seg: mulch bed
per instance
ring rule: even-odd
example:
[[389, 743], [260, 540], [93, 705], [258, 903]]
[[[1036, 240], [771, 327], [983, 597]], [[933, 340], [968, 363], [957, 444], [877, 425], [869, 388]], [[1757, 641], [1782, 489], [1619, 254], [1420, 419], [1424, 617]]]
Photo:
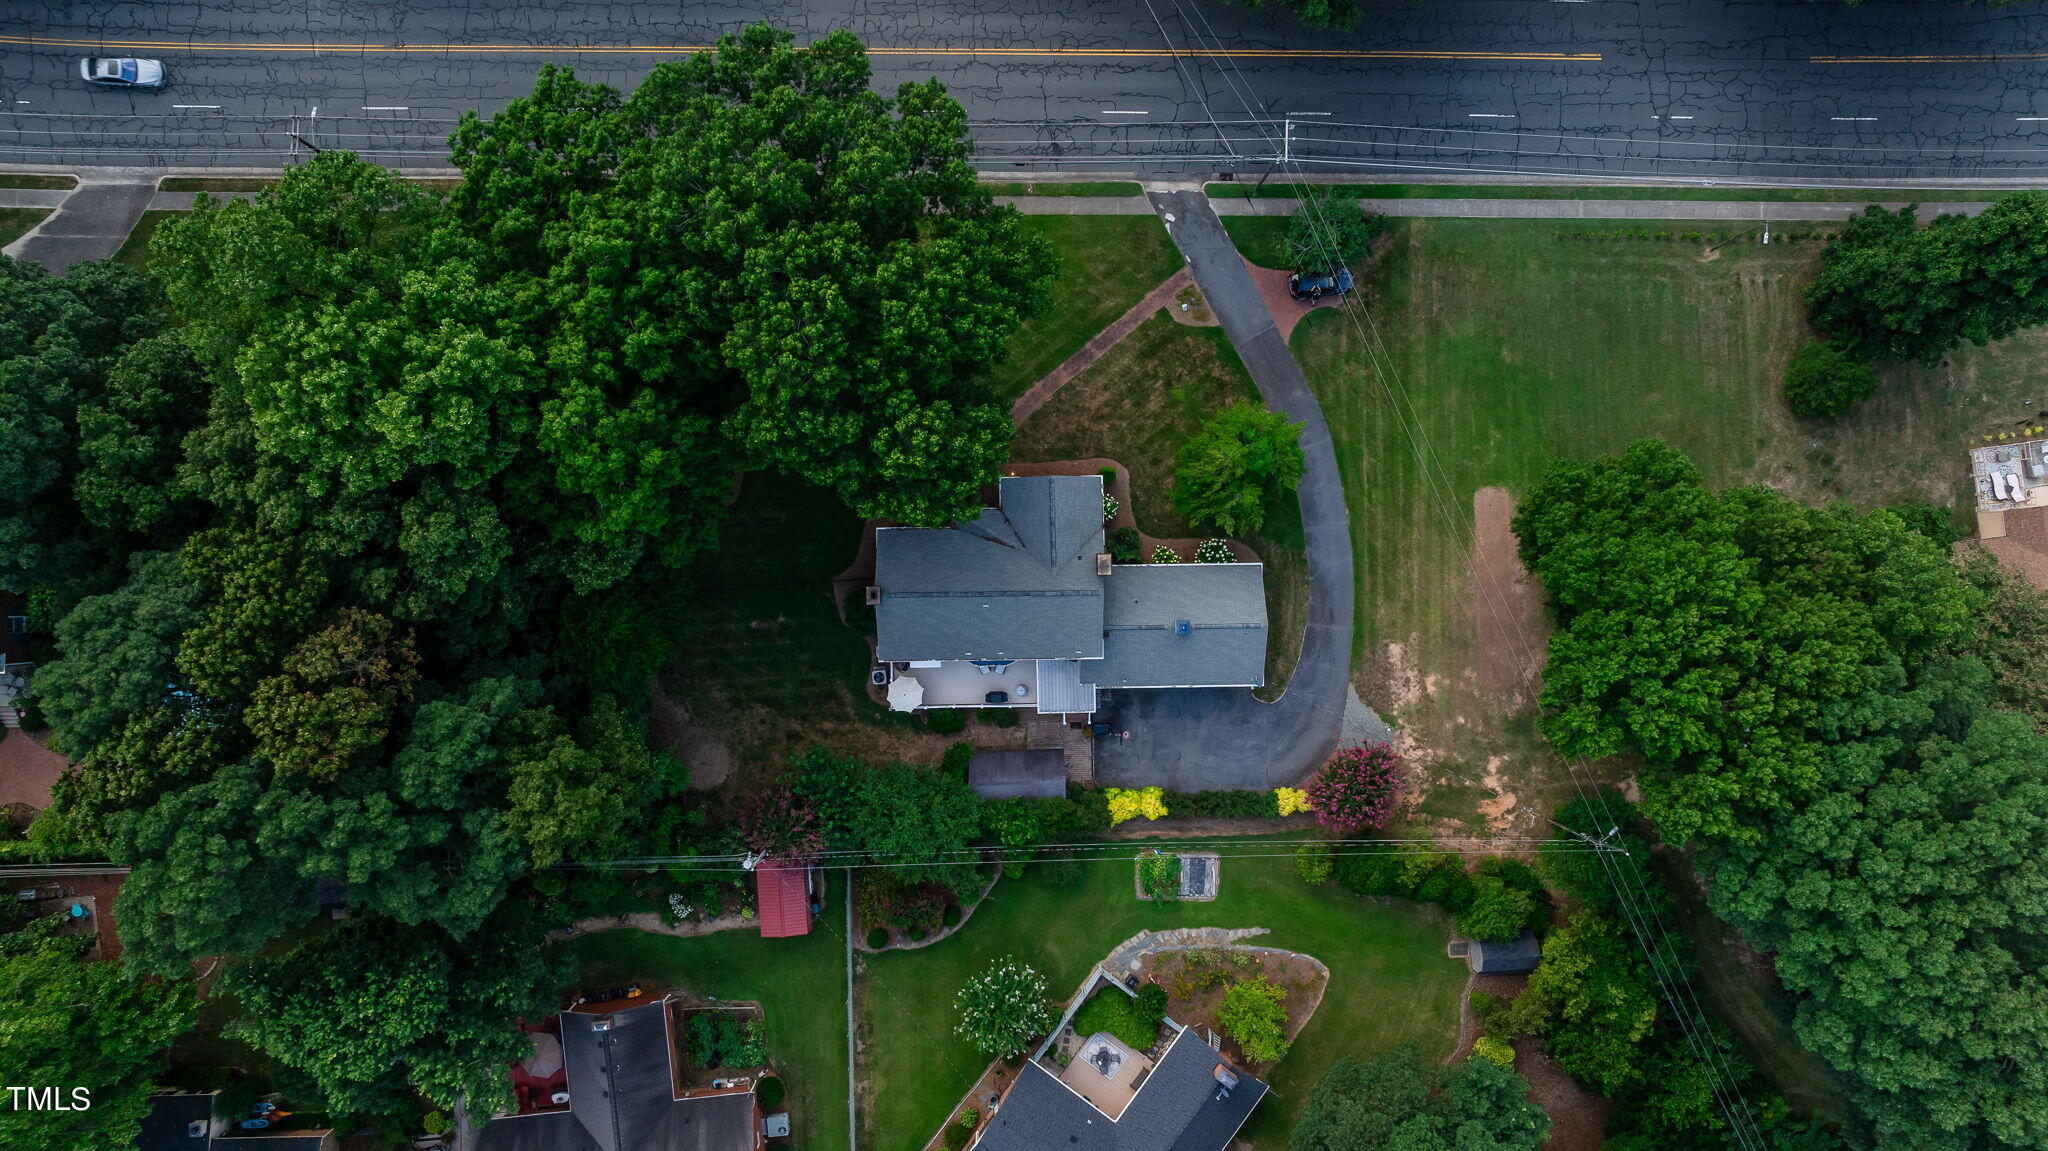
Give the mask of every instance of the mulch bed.
[[[1543, 1145], [1546, 1151], [1597, 1151], [1605, 1141], [1605, 1126], [1614, 1102], [1584, 1088], [1558, 1067], [1544, 1051], [1540, 1039], [1525, 1037], [1513, 1041], [1516, 1054], [1515, 1070], [1531, 1084], [1530, 1099], [1542, 1106], [1552, 1123], [1552, 1133]], [[1459, 1042], [1449, 1062], [1454, 1063], [1467, 1057], [1481, 1028], [1470, 1006], [1470, 992], [1484, 991], [1504, 1001], [1514, 999], [1526, 987], [1529, 975], [1473, 975], [1468, 983], [1466, 1001], [1462, 1010]]]
[[[1206, 967], [1197, 966], [1191, 972], [1185, 961], [1190, 951], [1171, 951], [1148, 954], [1140, 962], [1140, 978], [1162, 985], [1169, 994], [1167, 1014], [1176, 1021], [1195, 1030], [1205, 1039], [1209, 1031], [1222, 1032], [1215, 1021], [1230, 983], [1263, 975], [1288, 991], [1286, 1033], [1290, 1040], [1305, 1026], [1319, 1004], [1326, 977], [1322, 968], [1313, 960], [1269, 949], [1234, 947], [1199, 949], [1213, 957]], [[1221, 1051], [1235, 1063], [1258, 1072], [1263, 1067], [1246, 1058], [1233, 1039], [1224, 1037]], [[1186, 981], [1191, 977], [1197, 981], [1204, 972], [1228, 971], [1229, 978], [1205, 989], [1191, 989]], [[1233, 952], [1250, 955], [1246, 965], [1240, 969], [1226, 957]]]

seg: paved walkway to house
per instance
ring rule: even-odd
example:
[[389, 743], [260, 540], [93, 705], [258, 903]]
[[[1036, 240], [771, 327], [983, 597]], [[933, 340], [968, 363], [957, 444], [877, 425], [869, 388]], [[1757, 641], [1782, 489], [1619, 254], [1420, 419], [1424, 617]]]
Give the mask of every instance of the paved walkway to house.
[[[1358, 201], [1366, 210], [1396, 217], [1585, 219], [1592, 220], [1687, 220], [1737, 222], [1843, 221], [1873, 203], [1895, 209], [1912, 202], [1901, 200], [1841, 201], [1836, 202], [1474, 198], [1442, 199], [1365, 199]], [[999, 197], [999, 202], [1014, 205], [1025, 215], [1125, 215], [1147, 210], [1141, 197], [1039, 197]], [[1290, 216], [1300, 201], [1290, 198], [1232, 199], [1210, 201], [1216, 215]], [[1931, 202], [1920, 205], [1922, 219], [1938, 214], [1976, 215], [1990, 207], [1990, 201], [1976, 202]]]
[[1191, 270], [1183, 267], [1148, 293], [1122, 315], [1089, 340], [1087, 344], [1034, 384], [1012, 404], [1013, 426], [1020, 427], [1055, 393], [1162, 308], [1169, 306], [1181, 289], [1193, 283]]
[[1118, 786], [1163, 785], [1176, 790], [1263, 789], [1293, 783], [1321, 764], [1338, 742], [1350, 693], [1349, 679], [1355, 588], [1347, 510], [1329, 428], [1300, 368], [1289, 352], [1261, 291], [1198, 187], [1151, 192], [1150, 197], [1268, 406], [1305, 425], [1302, 441], [1308, 468], [1297, 493], [1302, 512], [1309, 583], [1309, 601], [1303, 647], [1287, 689], [1278, 702], [1264, 704], [1244, 689], [1123, 690], [1114, 692], [1108, 712], [1097, 716], [1113, 730], [1097, 742], [1096, 774], [1099, 784]]
[[[55, 203], [55, 209], [33, 228], [4, 249], [5, 254], [61, 274], [77, 263], [111, 257], [123, 244], [155, 194], [157, 171], [140, 169], [96, 169], [81, 173], [79, 185]], [[46, 197], [51, 193], [40, 190], [19, 190]], [[41, 202], [30, 206], [49, 206]]]

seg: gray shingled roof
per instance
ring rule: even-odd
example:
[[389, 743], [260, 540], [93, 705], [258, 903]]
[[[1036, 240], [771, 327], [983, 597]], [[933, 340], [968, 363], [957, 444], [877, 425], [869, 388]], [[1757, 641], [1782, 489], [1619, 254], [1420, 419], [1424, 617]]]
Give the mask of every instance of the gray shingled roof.
[[1064, 750], [1054, 749], [980, 751], [971, 756], [969, 767], [969, 782], [972, 789], [985, 799], [1064, 798], [1066, 794], [1066, 767]]
[[1476, 940], [1471, 941], [1467, 954], [1469, 969], [1476, 973], [1494, 973], [1511, 974], [1534, 971], [1540, 960], [1540, 947], [1533, 933], [1525, 930], [1513, 941], [1502, 943], [1492, 943]]
[[1223, 1061], [1189, 1030], [1178, 1035], [1116, 1121], [1111, 1121], [1035, 1062], [1029, 1063], [999, 1107], [973, 1151], [1223, 1151], [1267, 1090], [1266, 1085], [1240, 1072], [1229, 1100], [1216, 1099], [1219, 1084], [1214, 1074]]
[[492, 1120], [479, 1132], [478, 1151], [752, 1151], [757, 1113], [752, 1093], [674, 1099], [666, 1000], [613, 1013], [611, 1029], [599, 1032], [593, 1025], [602, 1016], [566, 1011], [560, 1017], [570, 1111]]
[[1001, 508], [985, 510], [977, 520], [944, 529], [882, 528], [876, 534], [878, 658], [885, 661], [1004, 658], [1098, 658], [1103, 654], [1101, 578], [1095, 574], [1095, 558], [1103, 549], [1100, 476], [1005, 477], [1000, 484]]
[[1258, 686], [1264, 683], [1267, 631], [1262, 564], [1178, 564], [1117, 566], [1104, 582], [1104, 659], [1081, 667], [1082, 680], [1101, 687]]

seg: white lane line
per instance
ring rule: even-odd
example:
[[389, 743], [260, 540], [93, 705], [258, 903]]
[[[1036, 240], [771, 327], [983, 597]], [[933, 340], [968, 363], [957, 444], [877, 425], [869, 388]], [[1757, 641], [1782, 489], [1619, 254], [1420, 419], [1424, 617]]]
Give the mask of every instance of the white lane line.
[[1149, 115], [1149, 111], [1139, 110], [1129, 110], [1103, 109], [1099, 114], [1106, 115], [1119, 115], [1140, 116]]
[[1877, 117], [1861, 116], [1862, 117], [1842, 116], [1829, 117], [1831, 121], [1842, 122], [1872, 122], [1877, 120]]
[[1517, 118], [1515, 114], [1481, 113], [1469, 113], [1467, 118]]
[[171, 106], [175, 109], [219, 110], [222, 106], [216, 105], [203, 105], [175, 104]]
[[1696, 117], [1689, 115], [1672, 115], [1668, 116], [1660, 115], [1653, 115], [1653, 118], [1660, 119], [1667, 119], [1677, 121], [1690, 121]]
[[409, 106], [362, 106], [360, 110], [369, 111], [410, 111]]
[[1300, 111], [1286, 114], [1289, 116], [1315, 116], [1324, 117], [1333, 115], [1333, 112], [1323, 111], [1316, 112]]
[[2024, 116], [2015, 118], [2020, 122], [2035, 122], [2048, 121], [2048, 117], [2040, 116]]

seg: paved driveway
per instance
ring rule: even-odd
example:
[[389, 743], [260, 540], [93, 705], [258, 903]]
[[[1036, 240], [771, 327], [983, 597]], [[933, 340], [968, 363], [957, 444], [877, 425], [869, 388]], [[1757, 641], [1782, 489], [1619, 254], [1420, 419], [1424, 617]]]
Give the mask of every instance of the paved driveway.
[[1319, 764], [1337, 743], [1348, 697], [1355, 586], [1347, 511], [1328, 426], [1302, 372], [1276, 328], [1264, 300], [1206, 197], [1198, 189], [1149, 193], [1196, 278], [1268, 406], [1306, 425], [1301, 439], [1308, 466], [1299, 490], [1309, 574], [1309, 602], [1304, 643], [1292, 680], [1279, 702], [1261, 703], [1245, 690], [1118, 691], [1106, 718], [1116, 735], [1097, 743], [1096, 780], [1114, 786], [1160, 784], [1176, 790], [1271, 787], [1294, 782]]
[[156, 174], [103, 168], [67, 195], [37, 226], [5, 249], [6, 254], [61, 274], [77, 263], [107, 258], [119, 250], [155, 194]]

